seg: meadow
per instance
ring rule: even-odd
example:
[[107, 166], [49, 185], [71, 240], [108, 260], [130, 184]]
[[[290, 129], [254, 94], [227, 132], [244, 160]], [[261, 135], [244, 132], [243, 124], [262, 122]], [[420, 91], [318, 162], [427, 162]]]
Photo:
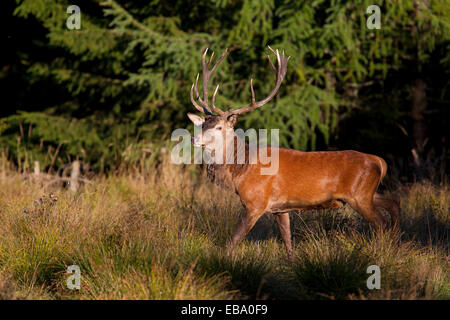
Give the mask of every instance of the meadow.
[[[5, 299], [450, 299], [449, 231], [450, 227], [450, 189], [448, 185], [437, 186], [426, 182], [396, 186], [390, 192], [401, 201], [400, 240], [388, 231], [379, 236], [375, 235], [368, 224], [348, 206], [331, 210], [296, 212], [290, 213], [294, 248], [294, 259], [289, 261], [272, 215], [265, 215], [230, 257], [225, 256], [225, 247], [244, 210], [237, 196], [210, 183], [198, 166], [178, 166], [166, 161], [145, 170], [125, 171], [107, 176], [95, 176], [75, 193], [62, 186], [45, 184], [37, 178], [3, 167], [0, 178], [0, 298]], [[379, 265], [381, 272], [381, 289], [368, 290], [366, 283], [368, 265]], [[69, 290], [66, 285], [69, 265], [79, 265], [81, 272], [81, 290]]]

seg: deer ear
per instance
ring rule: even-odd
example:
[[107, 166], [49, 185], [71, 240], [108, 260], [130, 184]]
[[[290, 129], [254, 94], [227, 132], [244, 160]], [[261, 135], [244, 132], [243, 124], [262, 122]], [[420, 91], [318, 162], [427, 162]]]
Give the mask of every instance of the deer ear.
[[232, 114], [227, 117], [227, 123], [232, 127], [234, 127], [236, 124], [238, 119], [238, 115], [234, 114]]
[[188, 113], [187, 115], [192, 122], [197, 126], [203, 126], [201, 125], [205, 122], [205, 118], [201, 116], [195, 115], [197, 114]]

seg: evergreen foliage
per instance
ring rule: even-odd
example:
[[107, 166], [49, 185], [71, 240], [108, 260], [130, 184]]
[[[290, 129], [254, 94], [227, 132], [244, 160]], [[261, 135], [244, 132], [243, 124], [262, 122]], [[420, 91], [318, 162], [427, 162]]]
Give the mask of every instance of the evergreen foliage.
[[[351, 130], [341, 127], [354, 112], [362, 114], [362, 119], [373, 118], [363, 126], [357, 123], [355, 130], [375, 145], [389, 145], [390, 133], [401, 134], [399, 127], [408, 129], [410, 101], [408, 91], [414, 78], [423, 77], [430, 89], [427, 93], [438, 121], [445, 113], [445, 100], [449, 101], [448, 74], [450, 63], [450, 3], [445, 0], [424, 1], [324, 0], [307, 1], [281, 0], [151, 1], [107, 0], [72, 1], [62, 0], [18, 0], [12, 19], [36, 28], [29, 36], [31, 42], [21, 46], [16, 59], [10, 63], [15, 71], [1, 70], [1, 82], [7, 81], [19, 72], [23, 86], [27, 86], [27, 99], [12, 91], [11, 103], [0, 119], [0, 142], [15, 159], [27, 157], [41, 161], [43, 166], [60, 165], [77, 157], [99, 169], [118, 166], [130, 144], [137, 153], [133, 157], [138, 160], [149, 145], [168, 138], [173, 129], [187, 126], [186, 112], [194, 111], [189, 99], [189, 89], [200, 68], [200, 55], [207, 46], [218, 55], [228, 46], [231, 52], [217, 71], [210, 86], [221, 83], [216, 105], [225, 109], [240, 107], [250, 101], [249, 79], [253, 78], [257, 98], [265, 96], [271, 89], [275, 81], [273, 73], [267, 62], [267, 45], [283, 50], [291, 57], [286, 78], [274, 101], [243, 118], [238, 127], [280, 128], [280, 145], [305, 150], [315, 150], [318, 144], [323, 148], [347, 134], [354, 137], [354, 146], [358, 146], [359, 140]], [[67, 7], [75, 3], [81, 7], [81, 30], [66, 29]], [[381, 29], [368, 30], [366, 8], [374, 3], [381, 7]], [[56, 164], [49, 151], [59, 148]], [[38, 94], [39, 88], [45, 88], [45, 97]]]

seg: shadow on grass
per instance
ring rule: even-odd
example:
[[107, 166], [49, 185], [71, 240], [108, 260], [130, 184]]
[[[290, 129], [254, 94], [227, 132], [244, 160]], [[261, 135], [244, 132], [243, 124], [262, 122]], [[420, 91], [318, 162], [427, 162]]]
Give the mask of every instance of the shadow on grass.
[[450, 252], [450, 227], [449, 223], [443, 222], [435, 216], [431, 208], [425, 208], [421, 215], [410, 217], [401, 221], [400, 226], [402, 233], [402, 241], [413, 241], [419, 243], [425, 247], [430, 245], [437, 246], [444, 248], [446, 252]]
[[233, 255], [232, 257], [225, 256], [221, 249], [214, 249], [208, 252], [203, 252], [196, 260], [194, 271], [199, 274], [203, 274], [209, 276], [221, 275], [229, 279], [229, 290], [239, 290], [246, 298], [257, 298], [265, 281], [265, 279], [272, 271], [273, 267], [269, 259], [262, 259], [248, 250], [245, 250], [246, 254]]
[[307, 250], [300, 250], [292, 265], [293, 275], [293, 280], [300, 290], [301, 296], [305, 299], [344, 299], [351, 295], [356, 295], [367, 290], [366, 281], [368, 276], [366, 270], [370, 264], [370, 258], [364, 255], [359, 248], [352, 248], [337, 246], [332, 246], [324, 247], [320, 245], [314, 244], [309, 246]]

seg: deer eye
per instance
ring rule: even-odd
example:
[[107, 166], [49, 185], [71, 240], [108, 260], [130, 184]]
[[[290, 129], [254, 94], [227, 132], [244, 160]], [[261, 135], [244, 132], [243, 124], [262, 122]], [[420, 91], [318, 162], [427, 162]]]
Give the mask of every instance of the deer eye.
[[222, 130], [222, 127], [217, 127], [216, 130]]

